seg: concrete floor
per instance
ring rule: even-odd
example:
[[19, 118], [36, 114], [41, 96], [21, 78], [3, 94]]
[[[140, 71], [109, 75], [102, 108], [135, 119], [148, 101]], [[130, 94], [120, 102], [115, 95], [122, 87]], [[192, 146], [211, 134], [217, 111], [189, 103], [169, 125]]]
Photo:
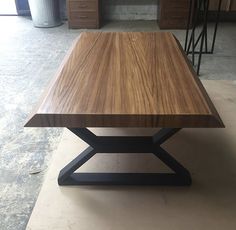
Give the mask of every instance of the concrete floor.
[[[36, 200], [53, 152], [56, 149], [61, 137], [62, 129], [34, 129], [30, 128], [24, 129], [23, 126], [29, 114], [39, 99], [41, 94], [56, 71], [65, 54], [72, 42], [79, 34], [82, 30], [69, 30], [66, 23], [60, 27], [48, 29], [33, 28], [31, 19], [20, 17], [0, 17], [0, 26], [1, 30], [0, 43], [0, 105], [1, 109], [0, 114], [0, 187], [0, 230], [17, 229], [25, 229], [27, 223], [31, 212]], [[222, 79], [236, 81], [236, 35], [235, 24], [229, 23], [220, 24], [216, 45], [215, 54], [204, 56], [202, 62], [201, 78], [218, 80]], [[137, 22], [112, 22], [105, 25], [102, 29], [104, 31], [155, 31], [160, 30], [155, 22], [135, 21]], [[185, 31], [177, 30], [173, 32], [182, 43], [184, 41]]]

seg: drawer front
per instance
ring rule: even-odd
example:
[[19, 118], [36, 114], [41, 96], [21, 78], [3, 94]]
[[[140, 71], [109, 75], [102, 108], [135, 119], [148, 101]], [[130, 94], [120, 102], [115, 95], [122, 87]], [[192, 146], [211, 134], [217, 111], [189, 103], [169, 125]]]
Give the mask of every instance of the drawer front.
[[90, 29], [99, 28], [99, 20], [98, 13], [94, 12], [72, 12], [70, 13], [69, 22], [69, 27], [72, 28], [83, 28]]
[[159, 22], [159, 27], [162, 29], [185, 29], [187, 25], [187, 20], [185, 18], [177, 17], [172, 17], [174, 18], [164, 20]]
[[179, 1], [175, 0], [162, 0], [161, 3], [161, 16], [165, 18], [170, 17], [168, 16], [174, 15], [178, 16], [182, 15], [183, 17], [188, 16], [189, 8], [189, 0], [183, 0]]
[[160, 16], [159, 25], [161, 29], [182, 29], [186, 28], [189, 12], [189, 0], [161, 0], [160, 3]]
[[97, 0], [68, 0], [68, 6], [67, 4], [68, 10], [68, 17], [69, 27], [72, 28], [78, 29], [83, 28], [92, 29], [99, 28], [100, 24], [99, 9], [99, 1]]
[[98, 10], [98, 5], [97, 1], [70, 1], [69, 6], [69, 11], [72, 12], [97, 12]]
[[98, 29], [99, 27], [98, 23], [96, 22], [98, 21], [88, 21], [86, 22], [77, 20], [73, 20], [69, 23], [69, 27], [73, 29]]
[[181, 18], [186, 18], [187, 20], [189, 12], [188, 10], [176, 11], [178, 10], [174, 11], [166, 10], [168, 11], [162, 12], [161, 16], [163, 19], [174, 18], [174, 17]]
[[98, 19], [98, 14], [95, 12], [71, 12], [70, 15], [70, 20], [88, 21], [97, 21]]
[[166, 10], [167, 9], [175, 11], [176, 10], [182, 10], [188, 8], [189, 6], [190, 1], [188, 0], [162, 0], [161, 3], [162, 9]]

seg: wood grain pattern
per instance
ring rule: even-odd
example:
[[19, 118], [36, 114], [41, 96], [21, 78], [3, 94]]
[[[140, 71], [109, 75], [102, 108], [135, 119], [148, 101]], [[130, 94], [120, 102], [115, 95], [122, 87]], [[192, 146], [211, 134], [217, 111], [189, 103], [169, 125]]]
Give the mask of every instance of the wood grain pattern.
[[64, 62], [36, 111], [25, 126], [38, 127], [220, 127], [224, 126], [215, 108], [191, 66], [179, 43], [171, 33], [165, 32], [161, 33], [155, 32], [113, 32], [108, 33], [100, 32], [88, 32], [82, 33]]

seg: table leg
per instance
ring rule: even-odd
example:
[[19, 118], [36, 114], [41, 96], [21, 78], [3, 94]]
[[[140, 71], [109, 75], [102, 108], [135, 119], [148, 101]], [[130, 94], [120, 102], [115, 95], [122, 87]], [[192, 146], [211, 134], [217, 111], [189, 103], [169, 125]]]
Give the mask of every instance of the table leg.
[[[161, 129], [158, 133], [153, 136], [134, 137], [128, 136], [113, 136], [109, 137], [105, 136], [97, 136], [87, 129], [85, 128], [70, 128], [71, 131], [90, 145], [90, 146], [80, 154], [72, 161], [61, 170], [58, 179], [58, 184], [61, 185], [158, 185], [181, 186], [191, 185], [191, 177], [189, 172], [167, 152], [160, 146], [162, 144], [181, 129]], [[152, 153], [171, 169], [172, 169], [174, 173], [74, 173], [75, 171], [97, 153]]]

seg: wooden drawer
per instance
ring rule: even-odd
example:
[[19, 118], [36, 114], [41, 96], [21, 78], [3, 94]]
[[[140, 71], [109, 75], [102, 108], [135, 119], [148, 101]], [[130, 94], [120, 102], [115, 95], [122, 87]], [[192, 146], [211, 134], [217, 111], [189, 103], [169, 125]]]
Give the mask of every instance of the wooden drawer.
[[189, 0], [161, 0], [160, 3], [160, 10], [159, 27], [162, 29], [185, 29], [187, 24], [189, 11]]
[[168, 18], [177, 17], [188, 18], [188, 15], [189, 11], [185, 9], [183, 10], [176, 10], [178, 9], [174, 10], [168, 9], [162, 14], [162, 18]]
[[178, 17], [174, 17], [172, 18], [166, 19], [164, 23], [159, 23], [159, 27], [162, 29], [185, 29], [187, 26], [187, 20], [183, 18]]
[[98, 16], [96, 12], [71, 12], [70, 15], [70, 19], [73, 20], [89, 21], [90, 20], [97, 20]]
[[93, 20], [86, 21], [76, 20], [71, 20], [69, 24], [69, 27], [73, 29], [95, 29], [99, 28], [99, 25], [97, 21]]
[[70, 28], [74, 28], [78, 29], [83, 28], [92, 29], [99, 28], [100, 26], [100, 7], [99, 0], [67, 0], [68, 18], [69, 29]]
[[99, 20], [97, 12], [71, 12], [70, 15], [69, 24], [70, 28], [89, 28], [87, 29], [95, 28], [99, 28]]
[[186, 5], [189, 5], [189, 0], [162, 0], [162, 2], [161, 3], [164, 8], [168, 10], [168, 9], [171, 10], [181, 10], [186, 9]]
[[70, 1], [69, 4], [69, 8], [70, 12], [97, 12], [98, 10], [98, 5], [97, 1]]

